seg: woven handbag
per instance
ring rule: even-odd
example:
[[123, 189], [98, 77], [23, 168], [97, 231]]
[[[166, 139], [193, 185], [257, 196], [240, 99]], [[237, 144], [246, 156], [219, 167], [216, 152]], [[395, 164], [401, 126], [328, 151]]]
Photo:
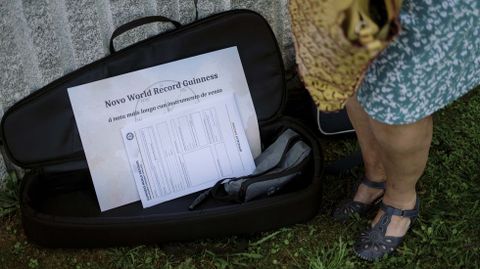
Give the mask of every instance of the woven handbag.
[[348, 98], [354, 94], [360, 83], [369, 64], [393, 39], [399, 33], [400, 27], [398, 20], [402, 0], [384, 0], [380, 1], [368, 0], [290, 0], [289, 8], [296, 51], [298, 71], [306, 87], [320, 111], [329, 112], [337, 111], [343, 108]]

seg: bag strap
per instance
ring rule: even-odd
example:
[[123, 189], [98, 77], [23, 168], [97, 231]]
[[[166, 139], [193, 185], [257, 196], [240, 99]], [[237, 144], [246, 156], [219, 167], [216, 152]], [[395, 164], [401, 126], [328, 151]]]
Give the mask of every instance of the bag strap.
[[199, 195], [188, 208], [192, 210], [210, 196], [211, 196], [217, 200], [241, 202], [240, 190], [237, 194], [221, 194], [223, 189], [223, 184], [227, 182], [234, 181], [256, 177], [261, 177], [263, 176], [273, 169], [278, 166], [278, 164], [284, 160], [288, 151], [296, 142], [300, 140], [300, 136], [294, 131], [290, 129], [287, 129], [259, 156], [255, 160], [257, 167], [252, 174], [240, 177], [228, 178], [224, 178], [216, 182], [216, 183], [212, 188], [208, 189]]
[[[225, 182], [223, 179], [221, 182], [217, 182], [217, 184], [209, 190], [209, 192], [212, 198], [219, 201], [234, 202], [240, 203], [245, 202], [245, 198], [247, 189], [250, 184], [280, 178], [296, 175], [302, 172], [312, 157], [309, 150], [307, 157], [305, 156], [292, 166], [274, 173], [272, 174], [261, 174], [260, 176], [253, 178], [251, 176], [232, 179], [231, 181]], [[224, 191], [225, 189], [224, 184], [241, 179], [248, 179], [241, 183], [240, 188], [237, 193], [229, 193]], [[304, 155], [304, 151], [300, 154]]]
[[116, 29], [114, 31], [110, 39], [110, 53], [112, 54], [116, 52], [113, 41], [116, 37], [128, 31], [140, 26], [151, 23], [156, 22], [168, 22], [173, 24], [176, 28], [180, 28], [182, 25], [178, 22], [169, 18], [161, 16], [147, 16], [149, 17], [145, 17], [131, 21], [122, 25]]
[[255, 175], [259, 175], [267, 172], [278, 165], [282, 160], [285, 156], [287, 151], [293, 146], [296, 141], [300, 140], [299, 134], [290, 129], [287, 129], [260, 155], [255, 159], [256, 167], [255, 171], [251, 174]]
[[[241, 182], [239, 194], [240, 201], [245, 202], [262, 194], [271, 195], [268, 193], [273, 193], [280, 189], [280, 185], [284, 184], [294, 177], [302, 173], [311, 160], [311, 148], [302, 141], [300, 140], [290, 149], [286, 157], [279, 166], [279, 167], [271, 171], [271, 174], [267, 174], [257, 178], [254, 178]], [[269, 181], [271, 183], [264, 184]], [[274, 181], [274, 185], [270, 184]], [[224, 187], [227, 191], [226, 187], [229, 183]], [[264, 188], [268, 186], [267, 190]]]

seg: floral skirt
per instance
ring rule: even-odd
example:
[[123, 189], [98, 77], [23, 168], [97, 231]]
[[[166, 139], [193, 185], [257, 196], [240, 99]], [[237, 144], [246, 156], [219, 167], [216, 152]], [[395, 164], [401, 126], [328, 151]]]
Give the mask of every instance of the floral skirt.
[[447, 0], [443, 1], [423, 0], [404, 0], [400, 17], [403, 32], [371, 64], [357, 93], [358, 100], [364, 109], [373, 119], [388, 124], [406, 124], [415, 122], [435, 112], [466, 93], [480, 84], [480, 0]]

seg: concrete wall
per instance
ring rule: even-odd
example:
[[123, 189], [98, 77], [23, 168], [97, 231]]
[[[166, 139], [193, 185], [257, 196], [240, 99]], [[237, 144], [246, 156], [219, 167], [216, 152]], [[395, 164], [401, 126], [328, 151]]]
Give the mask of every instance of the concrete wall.
[[[0, 114], [18, 100], [63, 75], [109, 54], [108, 47], [109, 38], [114, 29], [120, 25], [137, 18], [153, 15], [163, 15], [185, 23], [195, 20], [195, 8], [193, 0], [28, 0], [0, 0]], [[270, 22], [282, 49], [287, 68], [292, 67], [293, 49], [287, 11], [287, 0], [198, 0], [198, 9], [200, 18], [226, 10], [242, 8], [254, 10], [262, 14]], [[169, 26], [153, 23], [123, 35], [116, 39], [115, 46], [120, 48], [165, 30]], [[0, 155], [0, 179], [5, 175], [5, 168]]]

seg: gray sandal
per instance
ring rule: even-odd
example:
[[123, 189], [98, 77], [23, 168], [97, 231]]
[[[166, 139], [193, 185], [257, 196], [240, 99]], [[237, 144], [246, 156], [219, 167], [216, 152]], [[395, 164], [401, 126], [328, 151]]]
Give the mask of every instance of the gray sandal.
[[[345, 200], [339, 204], [333, 213], [333, 218], [338, 221], [344, 222], [346, 221], [356, 214], [357, 214], [361, 217], [363, 217], [376, 208], [381, 200], [383, 196], [383, 194], [372, 203], [368, 204], [364, 203], [352, 200], [352, 199]], [[385, 182], [376, 182], [372, 181], [365, 177], [364, 177], [360, 184], [363, 184], [371, 188], [385, 190]]]
[[408, 229], [412, 226], [418, 215], [419, 205], [419, 200], [417, 196], [415, 208], [411, 210], [402, 210], [386, 205], [382, 201], [381, 206], [381, 210], [385, 212], [378, 222], [372, 227], [365, 232], [361, 233], [361, 235], [354, 246], [354, 250], [357, 256], [365, 260], [372, 261], [377, 260], [397, 249], [403, 240], [404, 236], [400, 237], [388, 236], [385, 235], [389, 224], [393, 215], [398, 216], [407, 217], [411, 219]]

